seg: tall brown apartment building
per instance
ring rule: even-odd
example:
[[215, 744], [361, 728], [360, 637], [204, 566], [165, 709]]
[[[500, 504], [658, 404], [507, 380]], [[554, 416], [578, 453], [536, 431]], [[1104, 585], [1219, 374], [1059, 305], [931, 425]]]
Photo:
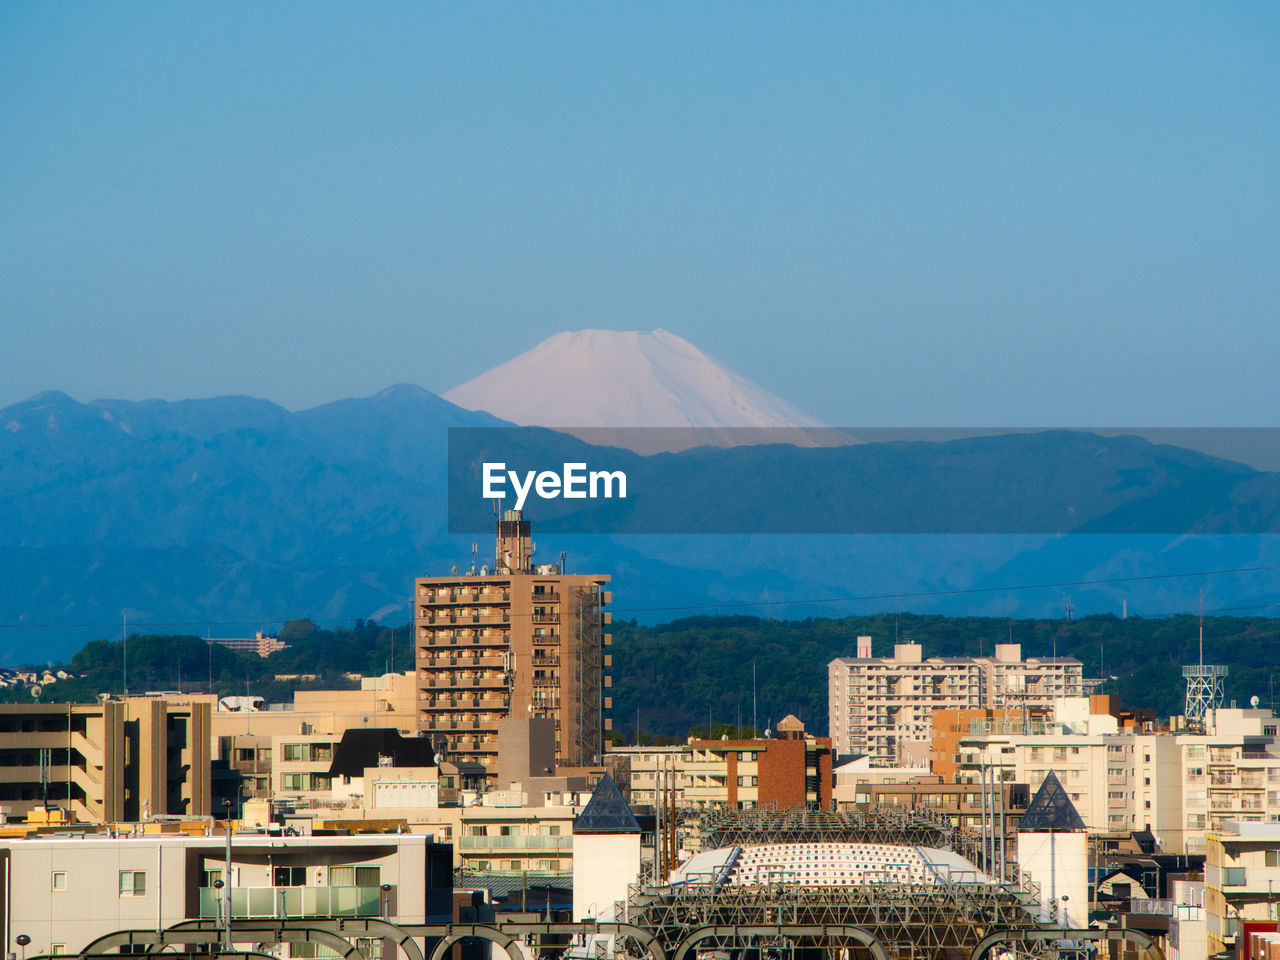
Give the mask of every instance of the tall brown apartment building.
[[418, 578], [415, 582], [419, 732], [446, 746], [446, 753], [477, 786], [497, 787], [499, 722], [507, 718], [553, 719], [556, 766], [581, 767], [600, 763], [608, 720], [611, 657], [606, 651], [610, 644], [607, 575], [566, 575], [558, 564], [534, 564], [529, 522], [518, 511], [507, 510], [498, 522], [494, 570], [483, 568], [460, 575]]

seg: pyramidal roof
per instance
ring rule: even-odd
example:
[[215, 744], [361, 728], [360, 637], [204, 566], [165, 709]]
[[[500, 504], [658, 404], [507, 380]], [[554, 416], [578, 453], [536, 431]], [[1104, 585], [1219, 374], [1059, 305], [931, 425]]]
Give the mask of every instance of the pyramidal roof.
[[573, 823], [573, 834], [641, 834], [640, 825], [611, 775], [606, 772], [595, 788], [589, 801]]
[[1049, 833], [1084, 832], [1087, 828], [1074, 805], [1054, 772], [1050, 771], [1039, 788], [1019, 823], [1018, 832]]

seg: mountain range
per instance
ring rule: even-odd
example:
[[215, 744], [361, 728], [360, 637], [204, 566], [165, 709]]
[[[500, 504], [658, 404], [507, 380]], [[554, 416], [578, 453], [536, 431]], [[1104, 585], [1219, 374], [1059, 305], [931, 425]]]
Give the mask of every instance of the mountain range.
[[[319, 622], [371, 618], [403, 623], [410, 617], [411, 578], [467, 565], [476, 543], [483, 563], [492, 547], [488, 534], [449, 535], [447, 441], [449, 428], [510, 426], [491, 413], [470, 411], [417, 386], [397, 385], [373, 395], [294, 412], [259, 398], [233, 397], [176, 401], [79, 401], [52, 391], [0, 410], [0, 663], [41, 662], [66, 656], [87, 640], [128, 629], [236, 636], [306, 615]], [[618, 616], [656, 624], [688, 612], [721, 612], [751, 603], [751, 613], [784, 617], [904, 610], [1045, 616], [1062, 610], [1065, 599], [1085, 610], [1148, 613], [1190, 609], [1203, 585], [1211, 607], [1220, 602], [1263, 608], [1276, 600], [1277, 537], [1241, 535], [1276, 523], [1277, 475], [1229, 461], [1136, 440], [1065, 433], [966, 441], [967, 446], [878, 444], [821, 449], [765, 447], [698, 450], [633, 459], [637, 469], [665, 482], [673, 524], [710, 511], [720, 530], [746, 530], [732, 497], [696, 497], [692, 485], [722, 474], [753, 485], [787, 467], [821, 461], [843, 480], [829, 491], [829, 504], [891, 522], [876, 535], [557, 535], [540, 539], [545, 551], [569, 553], [569, 570], [611, 573]], [[976, 515], [1000, 485], [1017, 488], [1018, 502], [1033, 511], [1075, 494], [1087, 507], [1072, 530], [1104, 517], [1106, 534], [1059, 536], [1059, 526], [1015, 525], [997, 535], [920, 536], [900, 521], [914, 516], [935, 531], [956, 513]], [[928, 458], [952, 459], [947, 490], [919, 480]], [[1210, 578], [1169, 578], [1175, 572], [1265, 568]], [[780, 497], [774, 529], [811, 529], [789, 524], [787, 497]], [[1037, 490], [1035, 476], [1061, 473], [1060, 490]], [[550, 533], [558, 517], [540, 507], [530, 517]], [[1010, 591], [1005, 586], [1071, 584]], [[762, 426], [797, 425], [763, 417]], [[562, 392], [573, 387], [551, 371]]]

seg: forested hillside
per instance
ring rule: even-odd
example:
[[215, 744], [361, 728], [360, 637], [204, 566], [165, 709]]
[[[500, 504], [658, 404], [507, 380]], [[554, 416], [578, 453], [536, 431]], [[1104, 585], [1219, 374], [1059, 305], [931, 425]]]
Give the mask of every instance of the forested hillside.
[[[891, 655], [895, 639], [919, 641], [925, 656], [990, 655], [996, 642], [1020, 642], [1024, 656], [1073, 656], [1081, 660], [1087, 677], [1107, 676], [1103, 690], [1119, 693], [1125, 706], [1153, 708], [1162, 715], [1180, 712], [1184, 690], [1180, 666], [1197, 661], [1199, 621], [1195, 616], [1156, 618], [1092, 616], [1070, 621], [886, 614], [838, 619], [775, 620], [738, 616], [686, 618], [654, 627], [625, 622], [613, 624], [613, 726], [630, 743], [638, 726], [644, 736], [679, 737], [723, 725], [750, 726], [756, 716], [760, 729], [792, 712], [813, 732], [827, 732], [827, 664], [835, 657], [853, 655], [856, 636], [871, 635], [876, 655]], [[291, 647], [264, 658], [212, 646], [191, 636], [131, 636], [128, 643], [129, 690], [213, 690], [223, 695], [251, 692], [271, 700], [287, 699], [295, 688], [351, 687], [347, 673], [372, 674], [413, 668], [409, 628], [359, 620], [352, 629], [321, 629], [306, 619], [290, 621], [279, 634]], [[1280, 619], [1205, 617], [1204, 661], [1230, 665], [1225, 695], [1243, 705], [1254, 695], [1271, 706], [1280, 665]], [[89, 702], [99, 693], [124, 690], [124, 644], [103, 638], [86, 645], [64, 666], [78, 677], [42, 689], [41, 700]], [[31, 689], [13, 686], [0, 693], [0, 699], [30, 701]], [[315, 675], [315, 680], [276, 680], [276, 676]]]

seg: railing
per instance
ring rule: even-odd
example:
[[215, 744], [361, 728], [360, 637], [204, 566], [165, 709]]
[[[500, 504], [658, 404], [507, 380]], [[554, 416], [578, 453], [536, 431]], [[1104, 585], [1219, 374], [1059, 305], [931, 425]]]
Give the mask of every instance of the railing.
[[488, 849], [506, 849], [567, 850], [572, 849], [573, 839], [571, 835], [554, 836], [550, 835], [471, 836], [464, 835], [461, 839], [461, 848], [465, 850]]
[[[231, 910], [233, 919], [308, 917], [379, 917], [382, 912], [381, 888], [377, 886], [301, 886], [271, 887], [233, 887], [231, 891]], [[205, 887], [199, 889], [199, 906], [201, 919], [219, 918], [225, 895], [223, 890]]]
[[1129, 913], [1138, 915], [1173, 916], [1174, 901], [1170, 899], [1131, 899], [1129, 905]]

